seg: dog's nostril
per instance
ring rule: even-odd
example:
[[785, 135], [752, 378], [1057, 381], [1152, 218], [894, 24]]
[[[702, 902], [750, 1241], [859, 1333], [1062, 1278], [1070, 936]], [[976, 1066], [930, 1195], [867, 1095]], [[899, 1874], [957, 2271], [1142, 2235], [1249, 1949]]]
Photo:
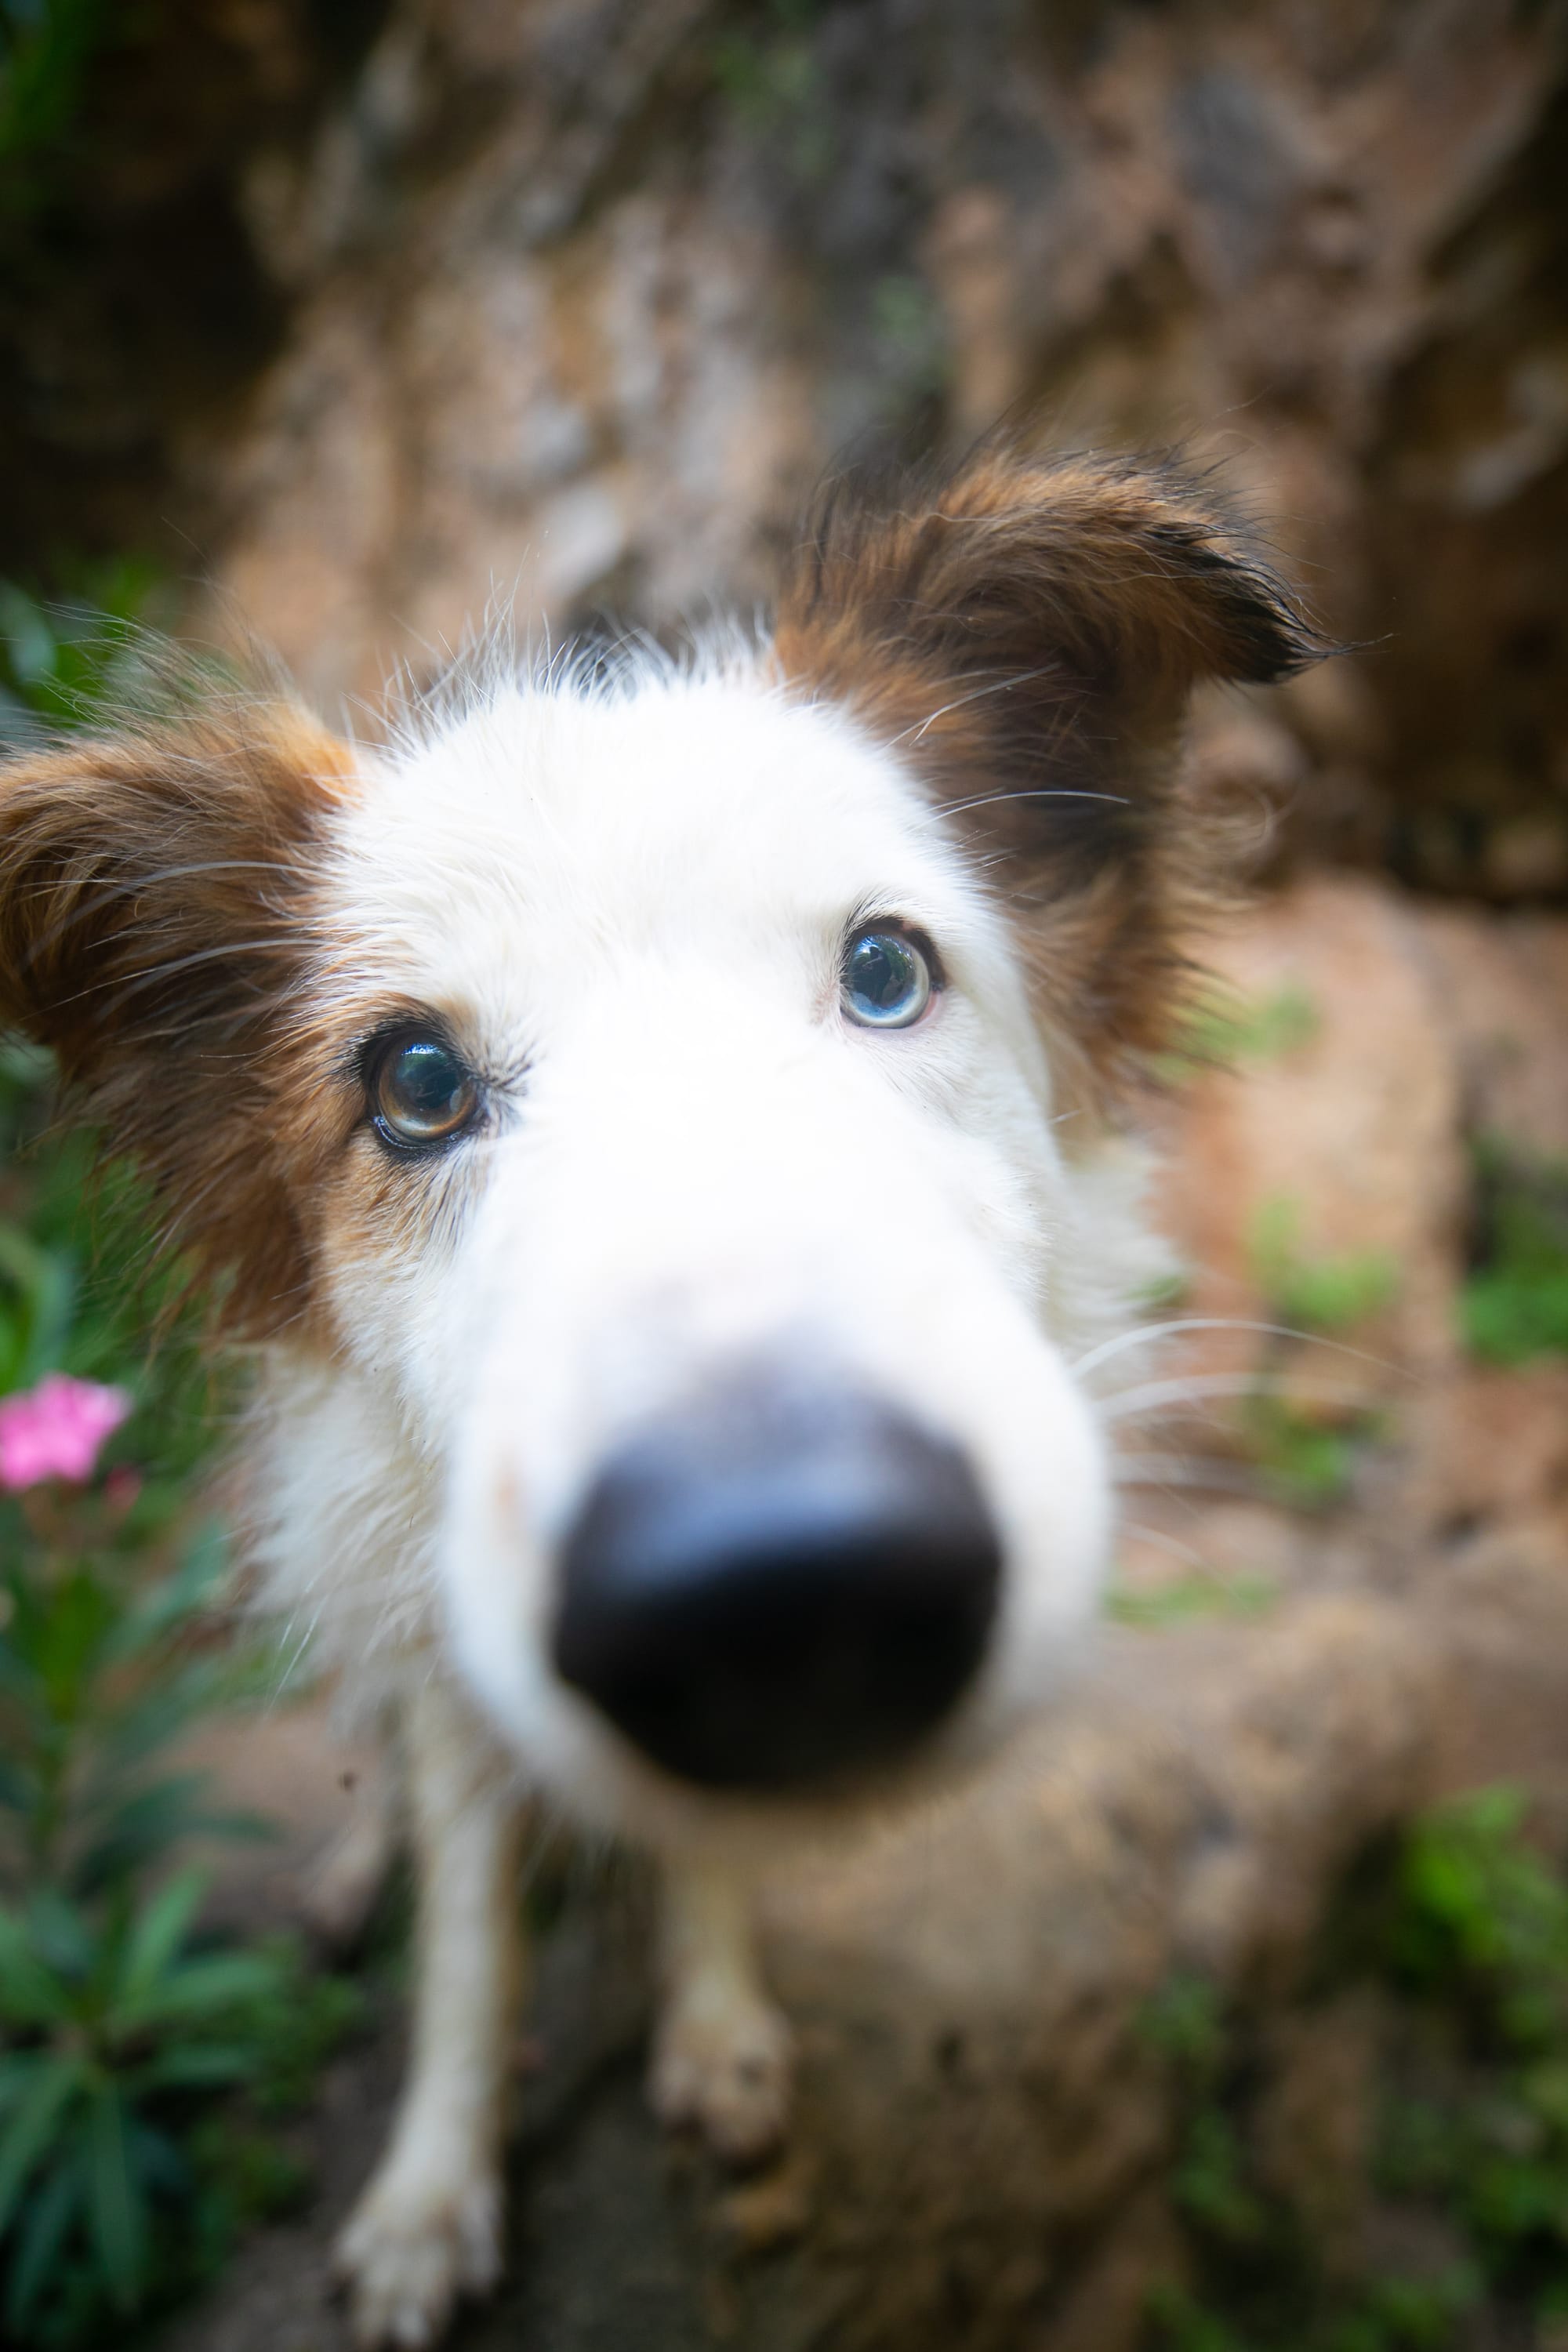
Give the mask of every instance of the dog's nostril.
[[554, 1654], [558, 1670], [655, 1761], [685, 1779], [721, 1789], [785, 1790], [888, 1763], [915, 1745], [952, 1708], [981, 1661], [995, 1605], [1001, 1566], [996, 1535], [964, 1456], [901, 1416], [856, 1393], [783, 1392], [752, 1381], [644, 1430], [605, 1465], [564, 1543]]

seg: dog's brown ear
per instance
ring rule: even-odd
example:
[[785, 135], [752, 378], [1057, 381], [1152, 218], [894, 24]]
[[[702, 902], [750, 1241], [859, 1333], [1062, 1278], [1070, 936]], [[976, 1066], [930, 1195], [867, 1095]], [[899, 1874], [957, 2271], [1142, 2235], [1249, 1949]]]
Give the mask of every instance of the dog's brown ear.
[[348, 750], [289, 705], [237, 697], [110, 736], [79, 738], [0, 765], [0, 1020], [51, 1048], [83, 1115], [101, 1127], [108, 1150], [132, 1155], [156, 1187], [172, 1234], [207, 1273], [226, 1271], [231, 1320], [256, 1328], [287, 1316], [301, 1271], [283, 1162], [288, 1139], [274, 1109], [272, 1065], [310, 945], [308, 919], [317, 849], [331, 811], [353, 786]]
[[1178, 994], [1182, 942], [1217, 877], [1215, 824], [1179, 771], [1179, 733], [1191, 689], [1201, 681], [1274, 682], [1328, 650], [1268, 565], [1203, 486], [1174, 465], [1079, 458], [1044, 460], [991, 443], [947, 481], [861, 496], [851, 481], [830, 492], [787, 569], [777, 616], [775, 658], [785, 677], [808, 693], [840, 700], [912, 766], [1008, 892], [1050, 1024], [1102, 1087], [1160, 1039]]

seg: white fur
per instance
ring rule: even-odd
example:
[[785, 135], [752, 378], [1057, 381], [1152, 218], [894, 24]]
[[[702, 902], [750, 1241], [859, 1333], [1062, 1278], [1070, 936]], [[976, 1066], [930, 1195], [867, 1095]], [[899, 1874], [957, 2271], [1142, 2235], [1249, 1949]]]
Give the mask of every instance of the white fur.
[[[268, 1595], [371, 1699], [430, 1686], [413, 1750], [416, 1797], [458, 1895], [427, 1905], [415, 2076], [393, 2152], [343, 2243], [365, 2341], [424, 2342], [493, 2259], [505, 1835], [496, 1787], [542, 1786], [574, 1815], [654, 1843], [676, 1872], [668, 2014], [655, 2063], [661, 2104], [748, 2152], [780, 2126], [786, 2047], [737, 1927], [742, 1853], [815, 1821], [808, 1808], [718, 1799], [658, 1773], [553, 1674], [548, 1647], [556, 1543], [616, 1435], [742, 1352], [839, 1370], [965, 1449], [1005, 1540], [1005, 1590], [986, 1665], [928, 1766], [987, 1747], [1052, 1682], [1090, 1612], [1107, 1550], [1110, 1486], [1102, 1434], [1070, 1367], [1143, 1270], [1127, 1176], [1055, 1117], [1048, 1044], [1037, 1036], [1004, 916], [899, 761], [835, 709], [793, 701], [768, 685], [758, 656], [731, 653], [683, 672], [648, 658], [610, 685], [500, 682], [407, 730], [340, 818], [326, 886], [332, 953], [319, 986], [364, 988], [440, 1013], [476, 1066], [499, 1077], [492, 1129], [407, 1175], [439, 1196], [439, 1230], [416, 1258], [389, 1246], [336, 1269], [331, 1306], [351, 1361], [332, 1368], [279, 1350], [260, 1433]], [[847, 924], [881, 914], [921, 926], [937, 944], [949, 981], [932, 1017], [904, 1032], [858, 1029], [838, 1005], [838, 966]]]

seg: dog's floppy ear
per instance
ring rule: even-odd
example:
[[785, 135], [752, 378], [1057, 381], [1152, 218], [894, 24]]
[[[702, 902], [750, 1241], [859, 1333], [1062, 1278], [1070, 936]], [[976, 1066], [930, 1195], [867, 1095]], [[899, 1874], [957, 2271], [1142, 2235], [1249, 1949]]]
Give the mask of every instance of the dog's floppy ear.
[[1046, 461], [991, 442], [947, 481], [860, 495], [852, 481], [830, 491], [788, 568], [778, 609], [774, 656], [786, 679], [816, 696], [839, 699], [912, 766], [1009, 896], [1051, 1027], [1079, 1046], [1083, 1068], [1102, 1086], [1159, 1040], [1176, 998], [1182, 941], [1215, 879], [1215, 825], [1179, 772], [1179, 732], [1191, 689], [1203, 679], [1274, 682], [1327, 650], [1262, 557], [1202, 485], [1173, 464], [1071, 457]]
[[227, 1271], [230, 1320], [255, 1328], [283, 1318], [297, 1306], [300, 1249], [284, 1180], [289, 1137], [274, 1106], [275, 1057], [311, 946], [308, 922], [315, 853], [332, 808], [353, 786], [348, 750], [287, 703], [237, 695], [110, 735], [79, 738], [0, 764], [0, 1020], [52, 1049], [84, 1116], [101, 1126], [108, 1150], [132, 1155], [161, 1194], [171, 1234], [205, 1272]]

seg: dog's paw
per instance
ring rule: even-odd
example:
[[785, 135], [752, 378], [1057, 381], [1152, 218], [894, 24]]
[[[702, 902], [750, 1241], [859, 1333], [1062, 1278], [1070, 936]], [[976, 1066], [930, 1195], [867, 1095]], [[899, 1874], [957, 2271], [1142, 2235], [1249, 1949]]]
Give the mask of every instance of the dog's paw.
[[394, 2163], [374, 2179], [338, 2240], [333, 2263], [335, 2277], [347, 2294], [355, 2344], [363, 2348], [392, 2347], [409, 2352], [437, 2343], [460, 2294], [480, 2294], [493, 2287], [500, 2274], [501, 2200], [499, 2180], [489, 2171], [455, 2180], [452, 2172]]
[[783, 2137], [789, 2113], [793, 2064], [791, 2035], [783, 2015], [766, 2000], [732, 1999], [673, 2004], [660, 2021], [654, 2049], [648, 2093], [657, 2116], [668, 2126], [696, 2126], [718, 2154], [734, 2163], [752, 2162], [773, 2150]]

